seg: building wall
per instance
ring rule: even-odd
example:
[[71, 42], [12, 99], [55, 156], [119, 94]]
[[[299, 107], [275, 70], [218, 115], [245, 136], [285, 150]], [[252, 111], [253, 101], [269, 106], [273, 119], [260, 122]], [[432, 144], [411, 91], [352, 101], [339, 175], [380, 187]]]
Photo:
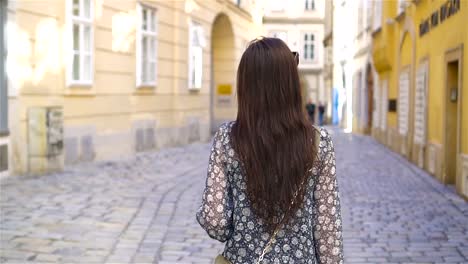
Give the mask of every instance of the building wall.
[[[407, 116], [402, 119], [407, 119], [408, 128], [407, 133], [400, 133], [403, 122], [399, 121], [398, 111], [403, 111], [405, 107], [400, 100], [397, 105], [397, 112], [387, 113], [387, 131], [380, 131], [386, 135], [379, 138], [393, 149], [404, 155], [413, 162], [431, 173], [443, 182], [455, 185], [459, 193], [468, 196], [468, 168], [467, 164], [468, 142], [468, 100], [466, 96], [468, 88], [468, 74], [466, 46], [468, 39], [468, 31], [465, 26], [468, 13], [468, 3], [464, 1], [407, 1], [403, 14], [397, 15], [396, 1], [383, 1], [383, 18], [382, 28], [373, 32], [373, 59], [381, 80], [388, 81], [388, 99], [399, 99], [399, 95], [403, 88], [400, 78], [401, 73], [409, 73], [408, 90], [409, 100]], [[460, 63], [460, 80], [458, 100], [460, 118], [458, 122], [459, 127], [456, 158], [457, 162], [454, 175], [447, 175], [447, 168], [451, 166], [452, 160], [447, 162], [445, 154], [453, 148], [447, 145], [451, 137], [458, 137], [451, 134], [454, 129], [447, 126], [447, 107], [449, 96], [447, 85], [447, 59], [452, 56], [458, 56]], [[454, 14], [442, 21], [440, 13], [442, 5], [457, 6]], [[428, 19], [429, 31], [425, 34], [420, 34], [424, 27], [422, 23]], [[419, 106], [423, 104], [417, 100], [424, 95], [425, 111], [421, 112]], [[431, 16], [435, 12], [437, 19], [437, 23], [431, 25]], [[425, 86], [422, 77], [427, 73], [427, 80]], [[421, 87], [427, 87], [425, 93], [421, 93]]]
[[[16, 101], [14, 100], [15, 88], [12, 84], [12, 80], [7, 76], [10, 68], [8, 64], [8, 47], [12, 44], [8, 36], [12, 29], [8, 26], [15, 17], [13, 10], [16, 4], [15, 2], [11, 1], [2, 0], [2, 8], [7, 8], [2, 10], [3, 19], [2, 23], [4, 23], [3, 34], [3, 51], [5, 56], [2, 60], [4, 73], [4, 78], [2, 85], [4, 90], [1, 96], [6, 96], [2, 99], [0, 104], [6, 103], [7, 111], [6, 110], [7, 120], [7, 129], [1, 133], [0, 131], [0, 147], [4, 147], [0, 151], [0, 161], [6, 163], [1, 165], [2, 167], [6, 166], [7, 169], [0, 172], [0, 177], [8, 176], [12, 170], [13, 158], [15, 157], [11, 147], [11, 138], [13, 124], [12, 119], [16, 109]], [[5, 108], [1, 107], [0, 111], [4, 111]]]
[[[31, 107], [44, 106], [63, 106], [64, 142], [63, 163], [67, 164], [114, 158], [154, 148], [177, 145], [199, 140], [207, 140], [210, 135], [210, 112], [221, 113], [218, 119], [227, 120], [235, 118], [235, 99], [221, 106], [215, 105], [216, 95], [211, 96], [219, 84], [229, 82], [234, 87], [236, 67], [247, 41], [258, 35], [260, 26], [256, 7], [245, 4], [240, 8], [232, 1], [140, 1], [156, 10], [157, 24], [157, 85], [148, 87], [136, 87], [136, 13], [138, 1], [119, 1], [118, 5], [109, 0], [92, 0], [95, 14], [93, 24], [94, 80], [90, 86], [67, 86], [66, 78], [67, 31], [66, 1], [15, 1], [14, 6], [10, 6], [11, 17], [9, 39], [9, 66], [12, 70], [9, 76], [13, 87], [10, 97], [10, 116], [12, 136], [12, 150], [11, 157], [14, 173], [30, 172], [28, 140], [28, 111]], [[202, 87], [198, 90], [188, 90], [188, 59], [189, 25], [192, 20], [202, 25], [207, 45], [203, 50], [203, 68]], [[222, 38], [212, 39], [212, 31], [223, 31], [231, 34], [231, 43], [224, 43]], [[220, 15], [228, 22], [213, 30], [215, 21]], [[230, 60], [230, 66], [226, 66], [224, 59]], [[230, 96], [234, 97], [234, 89], [231, 89]], [[212, 56], [221, 57], [212, 61]], [[211, 46], [216, 46], [217, 50], [213, 51]]]
[[339, 94], [338, 113], [340, 121], [340, 126], [346, 129], [346, 131], [352, 131], [353, 125], [353, 106], [354, 76], [356, 72], [354, 65], [354, 57], [356, 49], [355, 37], [358, 31], [355, 11], [358, 1], [344, 0], [334, 0], [334, 5], [335, 9], [333, 23], [333, 32], [334, 36], [333, 41], [333, 86], [337, 89]]
[[326, 113], [327, 123], [331, 124], [333, 120], [333, 112], [337, 110], [334, 109], [333, 86], [333, 21], [334, 5], [333, 1], [326, 1], [325, 6], [324, 32], [324, 38], [323, 42], [324, 46], [324, 51], [323, 55], [324, 59], [324, 71], [323, 76], [324, 80], [325, 100], [327, 107]]
[[[324, 88], [323, 72], [324, 59], [323, 55], [325, 51], [323, 46], [324, 30], [325, 0], [315, 0], [315, 9], [311, 10], [305, 10], [305, 1], [293, 0], [295, 1], [271, 1], [265, 2], [265, 12], [263, 20], [263, 35], [274, 37], [276, 32], [285, 32], [284, 36], [277, 36], [284, 40], [292, 51], [298, 51], [300, 55], [300, 60], [299, 69], [306, 100], [311, 100], [315, 103], [326, 102], [327, 98], [327, 94]], [[303, 57], [304, 53], [303, 33], [314, 33], [314, 38], [315, 52], [313, 61], [305, 62]]]
[[[374, 77], [375, 70], [372, 63], [371, 48], [371, 44], [372, 40], [371, 36], [372, 30], [372, 13], [374, 1], [360, 0], [354, 2], [354, 13], [356, 14], [352, 23], [356, 23], [356, 29], [354, 37], [354, 59], [353, 63], [355, 72], [353, 77], [361, 79], [357, 79], [352, 83], [356, 85], [353, 90], [353, 99], [355, 108], [353, 112], [353, 132], [360, 133], [370, 133], [372, 128], [370, 126], [372, 117], [369, 113], [368, 107], [372, 107], [369, 103], [368, 96], [372, 96], [371, 91], [373, 88], [371, 84], [368, 84], [368, 71], [370, 71], [371, 76]], [[372, 81], [376, 84], [376, 79]]]

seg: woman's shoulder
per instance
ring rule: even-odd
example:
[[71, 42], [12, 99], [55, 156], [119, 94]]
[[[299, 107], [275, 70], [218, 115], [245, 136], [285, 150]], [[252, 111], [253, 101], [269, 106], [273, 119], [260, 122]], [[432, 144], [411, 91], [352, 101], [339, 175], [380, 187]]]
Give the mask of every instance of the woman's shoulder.
[[320, 141], [324, 141], [331, 140], [330, 132], [325, 128], [320, 126], [317, 126], [313, 125], [314, 132], [316, 133], [317, 137], [321, 138], [320, 139]]
[[235, 121], [231, 121], [229, 122], [225, 122], [220, 125], [219, 126], [214, 135], [214, 142], [218, 142], [223, 145], [227, 145], [230, 141], [230, 135], [232, 128], [233, 124], [234, 126]]
[[331, 152], [330, 151], [334, 152], [333, 142], [331, 136], [331, 134], [326, 128], [322, 127], [318, 127], [314, 126], [314, 128], [316, 132], [316, 139], [315, 139], [318, 145], [318, 153], [319, 157], [322, 157], [328, 155], [326, 154]]
[[222, 136], [224, 137], [228, 135], [232, 129], [232, 128], [235, 123], [235, 121], [228, 121], [230, 122], [225, 122], [221, 124], [218, 128], [216, 133], [218, 136]]
[[220, 125], [220, 129], [230, 130], [236, 122], [237, 121], [227, 121], [229, 122], [225, 122]]

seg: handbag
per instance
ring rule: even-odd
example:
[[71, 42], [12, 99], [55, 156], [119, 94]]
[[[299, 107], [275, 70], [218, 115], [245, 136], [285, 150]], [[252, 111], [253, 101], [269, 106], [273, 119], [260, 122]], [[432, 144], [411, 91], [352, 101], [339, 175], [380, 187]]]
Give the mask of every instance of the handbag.
[[[277, 226], [261, 254], [255, 263], [255, 264], [259, 264], [263, 261], [264, 257], [271, 247], [272, 244], [275, 240], [276, 236], [280, 229], [282, 223], [284, 219], [284, 215], [283, 218]], [[214, 259], [214, 264], [233, 264], [228, 260], [221, 254], [220, 254]], [[288, 211], [290, 210], [295, 201], [300, 189], [303, 188], [305, 182], [307, 178], [307, 176], [302, 183], [300, 187], [294, 194], [293, 199], [289, 208]], [[316, 133], [315, 138], [315, 142], [317, 148], [320, 141], [320, 133]]]
[[221, 254], [219, 255], [215, 258], [214, 264], [233, 264], [228, 260]]
[[[276, 236], [279, 231], [283, 220], [281, 220], [281, 221], [275, 229], [274, 233], [273, 233], [265, 247], [255, 264], [260, 264], [263, 260], [265, 255], [269, 250], [270, 249], [272, 244], [275, 240]], [[228, 260], [221, 254], [215, 258], [214, 264], [233, 264]], [[298, 191], [297, 190], [292, 201], [294, 201], [298, 193]], [[291, 202], [291, 206], [293, 203], [294, 202]]]

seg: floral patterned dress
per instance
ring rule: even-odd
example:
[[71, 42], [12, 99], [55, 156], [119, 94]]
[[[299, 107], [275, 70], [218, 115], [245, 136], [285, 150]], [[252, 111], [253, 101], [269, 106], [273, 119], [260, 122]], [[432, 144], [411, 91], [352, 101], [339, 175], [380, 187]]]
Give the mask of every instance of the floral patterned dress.
[[[245, 176], [241, 172], [241, 165], [231, 144], [230, 133], [233, 122], [222, 125], [216, 133], [211, 151], [205, 190], [202, 199], [202, 204], [196, 215], [199, 224], [206, 230], [210, 237], [226, 243], [223, 256], [233, 263], [255, 263], [271, 237], [261, 220], [255, 217], [250, 203], [247, 197]], [[334, 264], [343, 263], [342, 226], [340, 210], [340, 203], [336, 175], [334, 149], [330, 136], [326, 130], [320, 129], [319, 157], [311, 171], [302, 207], [297, 211], [296, 216], [288, 225], [282, 226], [270, 250], [265, 256], [263, 263], [321, 263]]]

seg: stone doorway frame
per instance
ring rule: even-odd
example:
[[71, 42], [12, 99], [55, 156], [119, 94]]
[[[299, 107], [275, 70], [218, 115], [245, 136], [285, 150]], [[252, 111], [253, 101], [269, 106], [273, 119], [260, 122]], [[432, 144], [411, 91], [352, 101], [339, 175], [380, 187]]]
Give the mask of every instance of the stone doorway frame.
[[443, 86], [444, 90], [443, 109], [445, 114], [443, 116], [443, 135], [442, 160], [442, 181], [445, 185], [447, 183], [446, 168], [447, 145], [448, 133], [446, 132], [447, 124], [447, 106], [448, 108], [447, 100], [449, 100], [449, 92], [447, 88], [448, 76], [448, 70], [447, 68], [449, 63], [458, 62], [458, 93], [457, 98], [458, 102], [457, 109], [458, 114], [457, 121], [457, 144], [456, 155], [457, 165], [455, 179], [455, 186], [458, 192], [462, 194], [462, 176], [461, 169], [462, 163], [461, 154], [461, 137], [462, 103], [463, 93], [462, 95], [463, 85], [463, 44], [450, 49], [446, 50], [444, 57], [444, 84]]

